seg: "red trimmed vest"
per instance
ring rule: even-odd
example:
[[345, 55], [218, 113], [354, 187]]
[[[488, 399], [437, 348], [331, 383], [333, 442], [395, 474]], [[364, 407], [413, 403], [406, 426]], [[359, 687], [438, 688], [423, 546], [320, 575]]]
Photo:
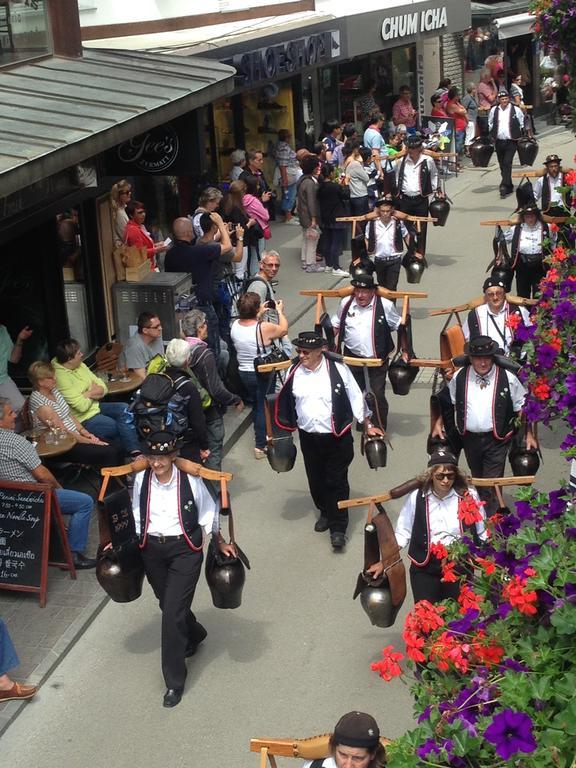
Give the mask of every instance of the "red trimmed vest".
[[[383, 304], [379, 297], [375, 294], [372, 310], [372, 326], [371, 341], [377, 357], [385, 360], [395, 347], [389, 327], [386, 318]], [[353, 295], [343, 307], [338, 337], [338, 352], [340, 352], [345, 344], [346, 324], [348, 313], [351, 305], [354, 300]]]
[[[394, 250], [400, 253], [403, 251], [404, 244], [402, 236], [401, 223], [399, 219], [393, 219], [395, 223], [394, 238]], [[375, 225], [377, 220], [370, 220], [368, 227], [368, 254], [374, 254], [376, 247]]]
[[[522, 134], [522, 129], [515, 108], [510, 104], [509, 111], [509, 126], [510, 136], [512, 140], [517, 140]], [[491, 133], [493, 139], [496, 140], [498, 132], [500, 112], [503, 112], [498, 105], [494, 110], [493, 126]]]
[[[511, 245], [511, 268], [515, 269], [518, 262], [520, 253], [519, 248], [522, 223], [520, 223], [515, 225]], [[550, 236], [548, 224], [544, 222], [539, 222], [541, 227], [541, 251], [543, 258], [549, 251], [549, 246], [545, 244], [545, 241], [549, 239]]]
[[[183, 535], [189, 547], [194, 551], [202, 551], [203, 536], [201, 527], [198, 522], [198, 511], [187, 475], [176, 468], [178, 489], [178, 515]], [[144, 474], [140, 494], [140, 540], [139, 545], [141, 549], [145, 548], [147, 541], [148, 529], [150, 521], [150, 502], [152, 473], [149, 468]]]
[[[351, 428], [353, 421], [353, 412], [343, 380], [334, 360], [324, 357], [324, 364], [328, 365], [331, 390], [332, 414], [332, 434], [336, 437], [341, 437]], [[285, 382], [276, 399], [274, 413], [274, 419], [277, 426], [282, 429], [294, 432], [297, 428], [297, 416], [295, 400], [293, 393], [293, 382], [295, 373], [301, 365], [300, 361], [290, 369]]]
[[[478, 308], [470, 311], [467, 318], [469, 331], [470, 339], [484, 335], [491, 335], [490, 320], [487, 313], [488, 326], [487, 329], [482, 329], [478, 312]], [[519, 355], [522, 347], [522, 342], [514, 340], [514, 332], [505, 326], [504, 334], [506, 335], [506, 329], [511, 333], [512, 340], [509, 346], [509, 354]], [[506, 302], [507, 311], [506, 314], [506, 319], [511, 315], [518, 315], [521, 320], [521, 324], [524, 325], [524, 320], [519, 306]], [[505, 340], [498, 335], [497, 342], [504, 346]]]
[[[508, 440], [514, 432], [513, 421], [515, 417], [508, 378], [504, 369], [496, 365], [496, 378], [493, 389], [492, 412], [493, 434], [495, 439], [502, 441]], [[471, 366], [467, 365], [457, 373], [456, 384], [456, 394], [455, 413], [456, 425], [459, 433], [464, 436], [467, 432], [466, 425], [466, 418], [468, 399], [468, 390], [469, 372], [475, 375]]]

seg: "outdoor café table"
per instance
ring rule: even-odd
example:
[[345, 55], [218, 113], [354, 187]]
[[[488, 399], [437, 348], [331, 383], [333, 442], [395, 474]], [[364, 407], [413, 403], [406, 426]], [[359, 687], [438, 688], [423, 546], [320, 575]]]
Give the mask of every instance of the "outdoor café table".
[[43, 430], [39, 432], [35, 430], [28, 430], [22, 434], [29, 439], [33, 437], [33, 442], [40, 458], [45, 459], [59, 456], [70, 450], [77, 442], [73, 434], [67, 433], [58, 437], [58, 443], [46, 443], [46, 437], [49, 430]]

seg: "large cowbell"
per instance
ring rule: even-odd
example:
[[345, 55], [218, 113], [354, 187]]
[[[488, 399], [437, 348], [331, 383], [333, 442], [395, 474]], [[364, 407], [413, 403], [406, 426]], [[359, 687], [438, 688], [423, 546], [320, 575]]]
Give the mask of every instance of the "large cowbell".
[[122, 603], [134, 601], [141, 596], [144, 577], [144, 569], [140, 553], [135, 545], [131, 552], [108, 550], [99, 553], [96, 568], [96, 576], [99, 584], [115, 602]]
[[[383, 507], [379, 504], [371, 506], [368, 523], [365, 527], [364, 552], [364, 571], [359, 574], [353, 599], [360, 595], [360, 602], [372, 625], [385, 628], [393, 625], [406, 596], [406, 571], [399, 554], [399, 547], [390, 521]], [[367, 570], [371, 565], [381, 560], [384, 567], [384, 573], [377, 579], [373, 579]], [[378, 509], [378, 514], [372, 517], [371, 513], [374, 506]]]

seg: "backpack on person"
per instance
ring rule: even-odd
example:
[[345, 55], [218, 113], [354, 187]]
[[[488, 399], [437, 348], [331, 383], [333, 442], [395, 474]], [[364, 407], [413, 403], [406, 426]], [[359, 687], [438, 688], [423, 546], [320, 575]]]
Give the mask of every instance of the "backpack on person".
[[174, 379], [166, 373], [151, 373], [146, 377], [129, 408], [134, 418], [135, 427], [140, 439], [144, 441], [151, 433], [167, 430], [173, 433], [177, 439], [183, 437], [188, 428], [188, 406], [190, 395], [183, 394], [180, 390], [189, 380], [185, 374]]
[[[205, 410], [212, 405], [212, 398], [207, 389], [203, 386], [198, 378], [188, 366], [185, 371], [199, 393], [202, 407]], [[153, 374], [164, 373], [168, 367], [168, 362], [166, 358], [163, 354], [156, 354], [149, 362], [146, 369], [148, 375]]]
[[264, 301], [269, 301], [273, 299], [273, 298], [270, 286], [266, 280], [256, 274], [251, 276], [246, 276], [242, 282], [238, 294], [238, 298], [246, 293], [250, 291], [250, 287], [254, 282], [258, 281], [264, 283], [266, 287], [266, 296]]

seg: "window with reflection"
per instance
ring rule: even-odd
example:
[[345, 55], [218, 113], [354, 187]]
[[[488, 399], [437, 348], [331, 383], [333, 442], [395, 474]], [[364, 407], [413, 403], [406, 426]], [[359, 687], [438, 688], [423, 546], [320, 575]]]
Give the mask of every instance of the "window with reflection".
[[0, 0], [0, 66], [7, 65], [45, 55], [51, 51], [48, 30], [47, 8], [45, 0]]

